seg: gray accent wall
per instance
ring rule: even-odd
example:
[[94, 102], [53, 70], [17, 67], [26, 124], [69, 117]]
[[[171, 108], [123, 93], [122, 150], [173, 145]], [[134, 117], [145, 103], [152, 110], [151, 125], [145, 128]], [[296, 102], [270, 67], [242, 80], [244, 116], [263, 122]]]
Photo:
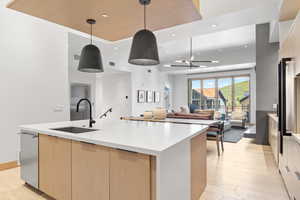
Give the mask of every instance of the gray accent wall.
[[267, 113], [272, 112], [273, 108], [273, 104], [278, 104], [278, 77], [277, 73], [279, 54], [279, 43], [269, 43], [269, 24], [260, 24], [256, 26], [256, 144], [268, 144], [268, 126]]

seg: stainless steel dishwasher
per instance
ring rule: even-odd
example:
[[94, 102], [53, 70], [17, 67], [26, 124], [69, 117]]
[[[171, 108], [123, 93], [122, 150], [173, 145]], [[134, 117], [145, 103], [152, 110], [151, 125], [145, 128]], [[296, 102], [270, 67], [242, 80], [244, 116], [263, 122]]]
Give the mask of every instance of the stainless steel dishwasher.
[[20, 139], [21, 147], [20, 156], [21, 174], [21, 178], [28, 184], [37, 189], [38, 189], [38, 135], [37, 133], [25, 132], [21, 132], [20, 135]]

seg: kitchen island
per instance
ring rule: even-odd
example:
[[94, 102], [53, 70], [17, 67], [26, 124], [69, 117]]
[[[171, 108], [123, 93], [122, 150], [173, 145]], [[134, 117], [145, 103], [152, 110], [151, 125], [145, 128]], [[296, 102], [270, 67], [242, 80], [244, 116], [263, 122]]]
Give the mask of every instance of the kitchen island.
[[[206, 131], [208, 127], [203, 125], [145, 122], [140, 121], [98, 120], [92, 131], [76, 134], [54, 129], [65, 127], [84, 127], [88, 126], [88, 121], [73, 121], [43, 124], [27, 125], [21, 126], [21, 133], [38, 135], [38, 180], [37, 189], [58, 200], [80, 200], [84, 199], [119, 200], [198, 200], [206, 186]], [[22, 172], [22, 161], [21, 163], [21, 174]]]

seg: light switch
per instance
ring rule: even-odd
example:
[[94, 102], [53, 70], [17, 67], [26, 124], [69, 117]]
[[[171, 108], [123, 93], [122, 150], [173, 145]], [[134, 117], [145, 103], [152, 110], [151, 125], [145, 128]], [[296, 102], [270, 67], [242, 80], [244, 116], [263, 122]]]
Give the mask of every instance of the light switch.
[[62, 105], [57, 105], [54, 109], [53, 111], [56, 112], [63, 112], [64, 108], [64, 106]]

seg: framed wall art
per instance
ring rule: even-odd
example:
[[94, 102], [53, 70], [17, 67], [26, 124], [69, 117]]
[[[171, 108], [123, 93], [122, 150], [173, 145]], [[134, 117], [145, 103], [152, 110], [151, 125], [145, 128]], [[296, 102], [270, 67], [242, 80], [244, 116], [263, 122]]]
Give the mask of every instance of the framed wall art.
[[143, 90], [138, 90], [137, 101], [139, 103], [145, 103], [146, 97], [145, 91]]
[[155, 103], [159, 103], [160, 101], [160, 92], [155, 91], [157, 92], [154, 93], [154, 97]]
[[153, 98], [153, 91], [148, 90], [146, 96], [147, 103], [152, 103], [154, 99]]

